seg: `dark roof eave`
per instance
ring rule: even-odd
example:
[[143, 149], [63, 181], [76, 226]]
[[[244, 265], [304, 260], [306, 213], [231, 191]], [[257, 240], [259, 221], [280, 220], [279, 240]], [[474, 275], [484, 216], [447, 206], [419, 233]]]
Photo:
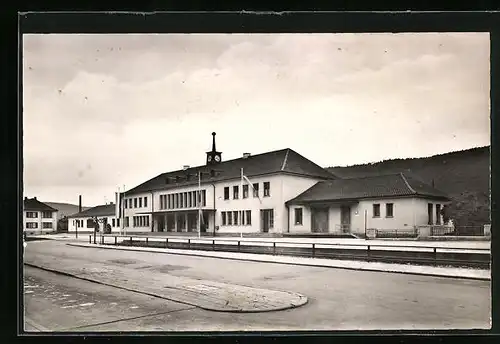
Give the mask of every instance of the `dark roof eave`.
[[287, 205], [292, 204], [303, 204], [325, 202], [339, 202], [346, 201], [344, 202], [352, 201], [356, 201], [370, 199], [376, 199], [399, 198], [410, 198], [414, 197], [419, 198], [436, 199], [450, 201], [452, 200], [446, 196], [433, 195], [420, 193], [414, 193], [410, 194], [388, 195], [372, 196], [349, 198], [323, 199], [311, 200], [299, 200], [293, 199], [286, 202]]
[[[170, 184], [166, 184], [162, 187], [150, 188], [143, 190], [136, 191], [135, 188], [125, 192], [125, 196], [162, 190], [166, 190], [184, 187], [194, 186], [198, 186], [198, 181], [193, 181], [188, 183]], [[330, 179], [330, 177], [324, 176], [304, 174], [297, 173], [293, 172], [283, 171], [275, 171], [273, 172], [257, 174], [253, 174], [245, 175], [249, 178], [271, 175], [282, 174], [300, 176], [306, 177], [315, 178], [326, 180]], [[210, 180], [202, 180], [201, 183], [203, 185], [210, 185], [217, 182], [222, 182], [230, 180], [238, 180], [241, 178], [239, 177], [231, 177], [221, 178]], [[332, 174], [331, 178], [333, 179], [336, 177]]]
[[79, 214], [75, 214], [67, 216], [67, 218], [78, 218], [87, 217], [91, 217], [112, 216], [116, 216], [116, 214], [115, 213], [101, 214], [91, 214], [77, 213]]

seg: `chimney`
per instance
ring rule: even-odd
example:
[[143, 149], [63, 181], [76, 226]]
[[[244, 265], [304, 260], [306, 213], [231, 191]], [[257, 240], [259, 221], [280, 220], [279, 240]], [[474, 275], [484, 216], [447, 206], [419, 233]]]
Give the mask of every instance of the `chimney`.
[[82, 210], [82, 197], [83, 196], [79, 195], [79, 209], [78, 207], [80, 213]]
[[37, 197], [34, 197], [34, 200], [37, 200]]
[[245, 159], [249, 157], [250, 157], [251, 154], [249, 153], [243, 153], [243, 158]]
[[183, 168], [184, 171], [190, 168], [190, 166], [188, 165], [184, 165]]

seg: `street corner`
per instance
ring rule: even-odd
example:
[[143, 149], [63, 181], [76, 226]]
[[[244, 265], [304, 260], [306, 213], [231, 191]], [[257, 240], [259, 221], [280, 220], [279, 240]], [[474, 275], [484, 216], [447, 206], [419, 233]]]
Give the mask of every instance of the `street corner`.
[[219, 312], [240, 313], [255, 313], [281, 311], [296, 308], [304, 305], [308, 302], [308, 298], [304, 295], [295, 292], [274, 290], [249, 287], [240, 285], [212, 282], [214, 281], [204, 281], [200, 284], [187, 283], [181, 287], [185, 293], [196, 295], [197, 306], [206, 310]]

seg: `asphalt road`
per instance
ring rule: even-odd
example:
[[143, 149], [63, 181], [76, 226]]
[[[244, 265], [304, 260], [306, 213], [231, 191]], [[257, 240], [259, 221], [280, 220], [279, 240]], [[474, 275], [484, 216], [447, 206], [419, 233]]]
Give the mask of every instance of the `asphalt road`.
[[136, 264], [149, 265], [152, 273], [203, 279], [269, 289], [292, 291], [306, 295], [309, 301], [306, 305], [295, 309], [275, 312], [239, 314], [212, 312], [166, 300], [80, 280], [26, 267], [24, 280], [26, 330], [34, 329], [58, 331], [174, 331], [315, 330], [446, 329], [490, 328], [490, 282], [386, 273], [239, 261], [222, 259], [87, 248], [72, 247], [56, 241], [29, 242], [25, 255], [35, 260], [38, 255], [50, 255], [63, 259], [68, 257], [123, 266], [125, 260], [132, 270]]

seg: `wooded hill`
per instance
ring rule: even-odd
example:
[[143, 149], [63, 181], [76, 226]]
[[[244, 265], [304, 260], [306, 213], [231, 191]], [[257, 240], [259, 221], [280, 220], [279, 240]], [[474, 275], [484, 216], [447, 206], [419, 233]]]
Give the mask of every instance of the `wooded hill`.
[[422, 158], [400, 159], [387, 160], [375, 163], [366, 164], [343, 167], [328, 167], [327, 170], [342, 178], [362, 177], [377, 174], [397, 173], [402, 172], [412, 174], [423, 181], [448, 194], [454, 200], [448, 208], [449, 215], [454, 221], [456, 226], [479, 226], [490, 222], [490, 146], [481, 147]]

